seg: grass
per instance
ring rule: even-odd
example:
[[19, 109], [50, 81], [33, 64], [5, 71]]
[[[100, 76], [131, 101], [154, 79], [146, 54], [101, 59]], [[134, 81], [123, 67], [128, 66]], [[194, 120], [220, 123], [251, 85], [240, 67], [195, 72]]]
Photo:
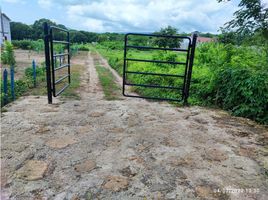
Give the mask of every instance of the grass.
[[71, 72], [71, 82], [70, 86], [60, 95], [64, 98], [69, 98], [77, 100], [80, 100], [80, 97], [76, 90], [77, 90], [78, 87], [79, 89], [80, 83], [80, 73], [76, 71], [77, 72]]
[[99, 78], [101, 84], [104, 92], [105, 98], [107, 100], [117, 100], [119, 99], [118, 95], [119, 96], [120, 89], [116, 83], [115, 81], [115, 77], [113, 75], [110, 70], [102, 66], [98, 65], [97, 64], [96, 68]]

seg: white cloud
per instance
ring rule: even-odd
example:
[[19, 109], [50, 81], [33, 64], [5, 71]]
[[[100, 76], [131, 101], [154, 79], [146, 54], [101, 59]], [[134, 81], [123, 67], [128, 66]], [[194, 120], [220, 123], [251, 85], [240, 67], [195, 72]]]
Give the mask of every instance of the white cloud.
[[[187, 31], [187, 32], [196, 30], [210, 32], [215, 32], [226, 22], [231, 19], [233, 13], [237, 8], [233, 2], [219, 3], [215, 0], [164, 0], [59, 0], [54, 2], [54, 3], [66, 10], [68, 15], [68, 18], [72, 23], [81, 25], [81, 29], [86, 29], [89, 31], [95, 31], [102, 32], [107, 31], [126, 32], [130, 31], [149, 32], [158, 30], [162, 27], [169, 25], [175, 26], [181, 30], [179, 31]], [[53, 1], [49, 0], [39, 0], [38, 3], [45, 8], [51, 7]]]
[[51, 0], [38, 0], [38, 2], [39, 6], [45, 9], [50, 9], [52, 7], [53, 3]]

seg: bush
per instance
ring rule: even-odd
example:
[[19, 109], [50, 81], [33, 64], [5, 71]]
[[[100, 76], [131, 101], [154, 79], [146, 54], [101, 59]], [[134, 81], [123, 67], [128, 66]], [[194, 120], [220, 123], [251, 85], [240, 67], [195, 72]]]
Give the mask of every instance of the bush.
[[[234, 115], [249, 118], [261, 123], [268, 124], [268, 63], [265, 51], [265, 48], [258, 47], [242, 46], [238, 47], [230, 44], [225, 45], [216, 43], [205, 43], [197, 47], [193, 70], [193, 77], [191, 85], [189, 101], [193, 104], [219, 107], [229, 111]], [[133, 62], [128, 65], [130, 71], [139, 71], [160, 73], [173, 74], [184, 74], [184, 67], [181, 67], [159, 63], [155, 64], [151, 63], [137, 63]], [[156, 76], [132, 75], [128, 74], [128, 80], [134, 83], [145, 84], [154, 84], [172, 86], [178, 86], [182, 85], [182, 79], [166, 78], [160, 78]], [[181, 56], [171, 52], [157, 52], [131, 51], [128, 55], [132, 54], [133, 58], [141, 57], [143, 59], [178, 61]], [[110, 65], [122, 75], [123, 58], [122, 60], [123, 51], [115, 50], [106, 52], [101, 45], [97, 45], [98, 51], [108, 59]], [[168, 90], [140, 88], [136, 87], [135, 91], [146, 96], [177, 98], [180, 92]]]
[[214, 90], [215, 102], [221, 107], [232, 112], [234, 115], [246, 117], [264, 123], [268, 123], [268, 72], [259, 71], [255, 71], [248, 69], [240, 68], [236, 69], [229, 67], [219, 71], [215, 77]]
[[32, 50], [33, 48], [32, 42], [34, 41], [28, 40], [21, 40], [17, 41], [16, 40], [12, 41], [12, 42], [15, 48], [19, 48], [25, 50]]
[[4, 65], [5, 64], [12, 66], [15, 66], [16, 60], [15, 62], [15, 58], [13, 46], [9, 41], [5, 41], [4, 46], [3, 52], [2, 52], [1, 57], [1, 61]]

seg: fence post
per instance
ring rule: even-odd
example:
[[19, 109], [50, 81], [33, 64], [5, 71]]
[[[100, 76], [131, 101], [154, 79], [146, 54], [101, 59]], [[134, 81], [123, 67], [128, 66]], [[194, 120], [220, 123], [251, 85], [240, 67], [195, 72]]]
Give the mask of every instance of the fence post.
[[34, 87], [36, 87], [36, 64], [34, 59], [32, 62], [33, 73]]
[[10, 71], [10, 76], [11, 80], [10, 78], [11, 84], [11, 93], [12, 99], [14, 102], [15, 98], [15, 89], [14, 74], [14, 66], [11, 66]]
[[3, 80], [4, 78], [3, 82], [4, 96], [4, 105], [8, 103], [8, 87], [7, 86], [8, 82], [7, 77], [8, 79], [8, 73], [6, 69], [5, 69], [3, 73]]

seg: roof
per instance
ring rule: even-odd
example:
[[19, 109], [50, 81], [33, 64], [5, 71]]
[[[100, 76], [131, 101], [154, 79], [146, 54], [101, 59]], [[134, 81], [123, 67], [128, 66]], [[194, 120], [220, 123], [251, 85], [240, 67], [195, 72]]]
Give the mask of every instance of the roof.
[[203, 37], [198, 36], [197, 38], [197, 42], [202, 42], [200, 43], [207, 42], [211, 42], [215, 41], [213, 38]]
[[2, 16], [6, 18], [7, 20], [11, 21], [11, 19], [4, 13], [2, 13]]

